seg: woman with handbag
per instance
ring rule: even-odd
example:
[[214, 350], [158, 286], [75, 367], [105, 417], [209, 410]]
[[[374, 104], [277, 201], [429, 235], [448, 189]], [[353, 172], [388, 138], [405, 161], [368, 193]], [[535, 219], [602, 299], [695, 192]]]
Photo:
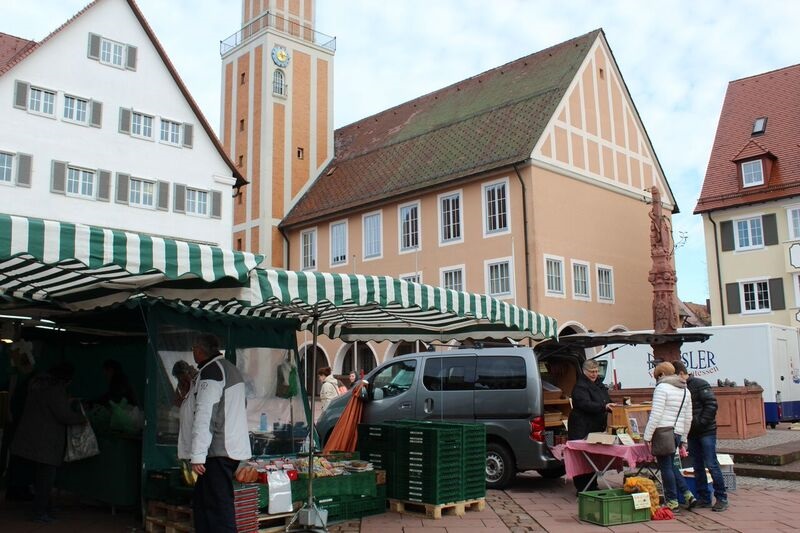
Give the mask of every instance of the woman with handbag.
[[687, 393], [686, 384], [675, 375], [675, 370], [671, 363], [663, 362], [655, 367], [653, 376], [658, 382], [653, 394], [652, 409], [643, 437], [651, 446], [651, 452], [656, 458], [661, 472], [665, 503], [670, 510], [677, 512], [679, 505], [677, 497], [679, 487], [684, 495], [687, 507], [691, 508], [696, 500], [688, 489], [674, 464], [676, 448], [687, 446], [687, 437], [691, 424], [692, 416], [691, 395]]

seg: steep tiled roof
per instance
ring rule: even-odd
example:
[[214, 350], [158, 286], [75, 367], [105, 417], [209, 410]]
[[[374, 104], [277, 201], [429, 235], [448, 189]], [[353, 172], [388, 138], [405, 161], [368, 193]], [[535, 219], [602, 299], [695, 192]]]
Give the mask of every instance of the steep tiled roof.
[[[705, 178], [695, 213], [701, 213], [719, 209], [800, 195], [800, 64], [730, 82], [725, 98]], [[770, 178], [764, 187], [742, 188], [736, 161], [749, 157], [755, 157], [765, 155], [774, 159]], [[767, 117], [766, 131], [761, 135], [751, 136], [754, 120], [760, 117]]]
[[[242, 174], [230, 159], [209, 123], [178, 73], [158, 39], [138, 6], [134, 0], [126, 0], [137, 19], [154, 46], [176, 84], [220, 155], [229, 167], [237, 181], [236, 186], [241, 186], [247, 183]], [[4, 36], [11, 40], [22, 41], [26, 40], [6, 34], [0, 33], [0, 77], [5, 74], [68, 26], [75, 20], [103, 0], [94, 0], [39, 42], [27, 41], [30, 45], [4, 60]]]
[[30, 48], [34, 46], [36, 42], [0, 32], [0, 69], [2, 69], [9, 63], [15, 61], [16, 57], [24, 53]]
[[596, 30], [589, 33], [441, 89], [336, 130], [334, 159], [284, 219], [281, 225], [290, 226], [333, 215], [352, 208], [387, 200], [411, 191], [437, 186], [456, 179], [523, 161], [529, 156], [591, 46], [603, 31]]

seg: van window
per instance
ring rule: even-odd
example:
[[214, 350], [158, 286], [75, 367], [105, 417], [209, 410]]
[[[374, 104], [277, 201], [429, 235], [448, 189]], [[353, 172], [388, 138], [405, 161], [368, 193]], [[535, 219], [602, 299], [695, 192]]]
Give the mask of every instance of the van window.
[[520, 357], [502, 357], [486, 357], [478, 358], [477, 373], [477, 377], [475, 383], [475, 390], [493, 390], [526, 389], [527, 379], [525, 360]]
[[416, 368], [416, 360], [408, 360], [406, 361], [399, 361], [391, 364], [381, 370], [372, 379], [372, 383], [373, 391], [379, 389], [383, 390], [382, 398], [396, 396], [408, 390], [413, 382]]
[[458, 391], [473, 390], [475, 378], [475, 371], [476, 357], [442, 357], [440, 358], [430, 358], [426, 360], [423, 378], [423, 384], [428, 391]]

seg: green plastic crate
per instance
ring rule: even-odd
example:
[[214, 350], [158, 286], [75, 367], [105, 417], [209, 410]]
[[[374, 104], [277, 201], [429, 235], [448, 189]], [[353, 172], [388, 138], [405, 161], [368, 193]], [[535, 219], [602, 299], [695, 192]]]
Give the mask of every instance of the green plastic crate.
[[650, 508], [640, 509], [635, 509], [633, 499], [630, 494], [625, 493], [623, 489], [615, 489], [600, 491], [587, 491], [579, 494], [579, 516], [581, 520], [604, 526], [618, 525], [646, 521], [650, 520]]

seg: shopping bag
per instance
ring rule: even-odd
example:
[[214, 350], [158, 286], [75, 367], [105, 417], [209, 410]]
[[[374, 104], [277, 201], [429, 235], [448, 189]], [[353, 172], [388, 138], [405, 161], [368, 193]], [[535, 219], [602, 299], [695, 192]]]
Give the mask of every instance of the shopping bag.
[[67, 426], [67, 443], [64, 458], [64, 462], [72, 462], [92, 457], [99, 454], [100, 452], [96, 436], [90, 424], [86, 423]]
[[286, 472], [282, 470], [278, 471], [272, 471], [268, 473], [268, 486], [269, 496], [268, 513], [273, 514], [290, 512], [293, 510], [291, 488], [291, 483]]
[[140, 432], [143, 426], [143, 417], [141, 412], [138, 407], [129, 405], [127, 399], [123, 399], [119, 402], [110, 401], [109, 404], [111, 412], [110, 423], [110, 429], [124, 433], [131, 434], [136, 434]]

